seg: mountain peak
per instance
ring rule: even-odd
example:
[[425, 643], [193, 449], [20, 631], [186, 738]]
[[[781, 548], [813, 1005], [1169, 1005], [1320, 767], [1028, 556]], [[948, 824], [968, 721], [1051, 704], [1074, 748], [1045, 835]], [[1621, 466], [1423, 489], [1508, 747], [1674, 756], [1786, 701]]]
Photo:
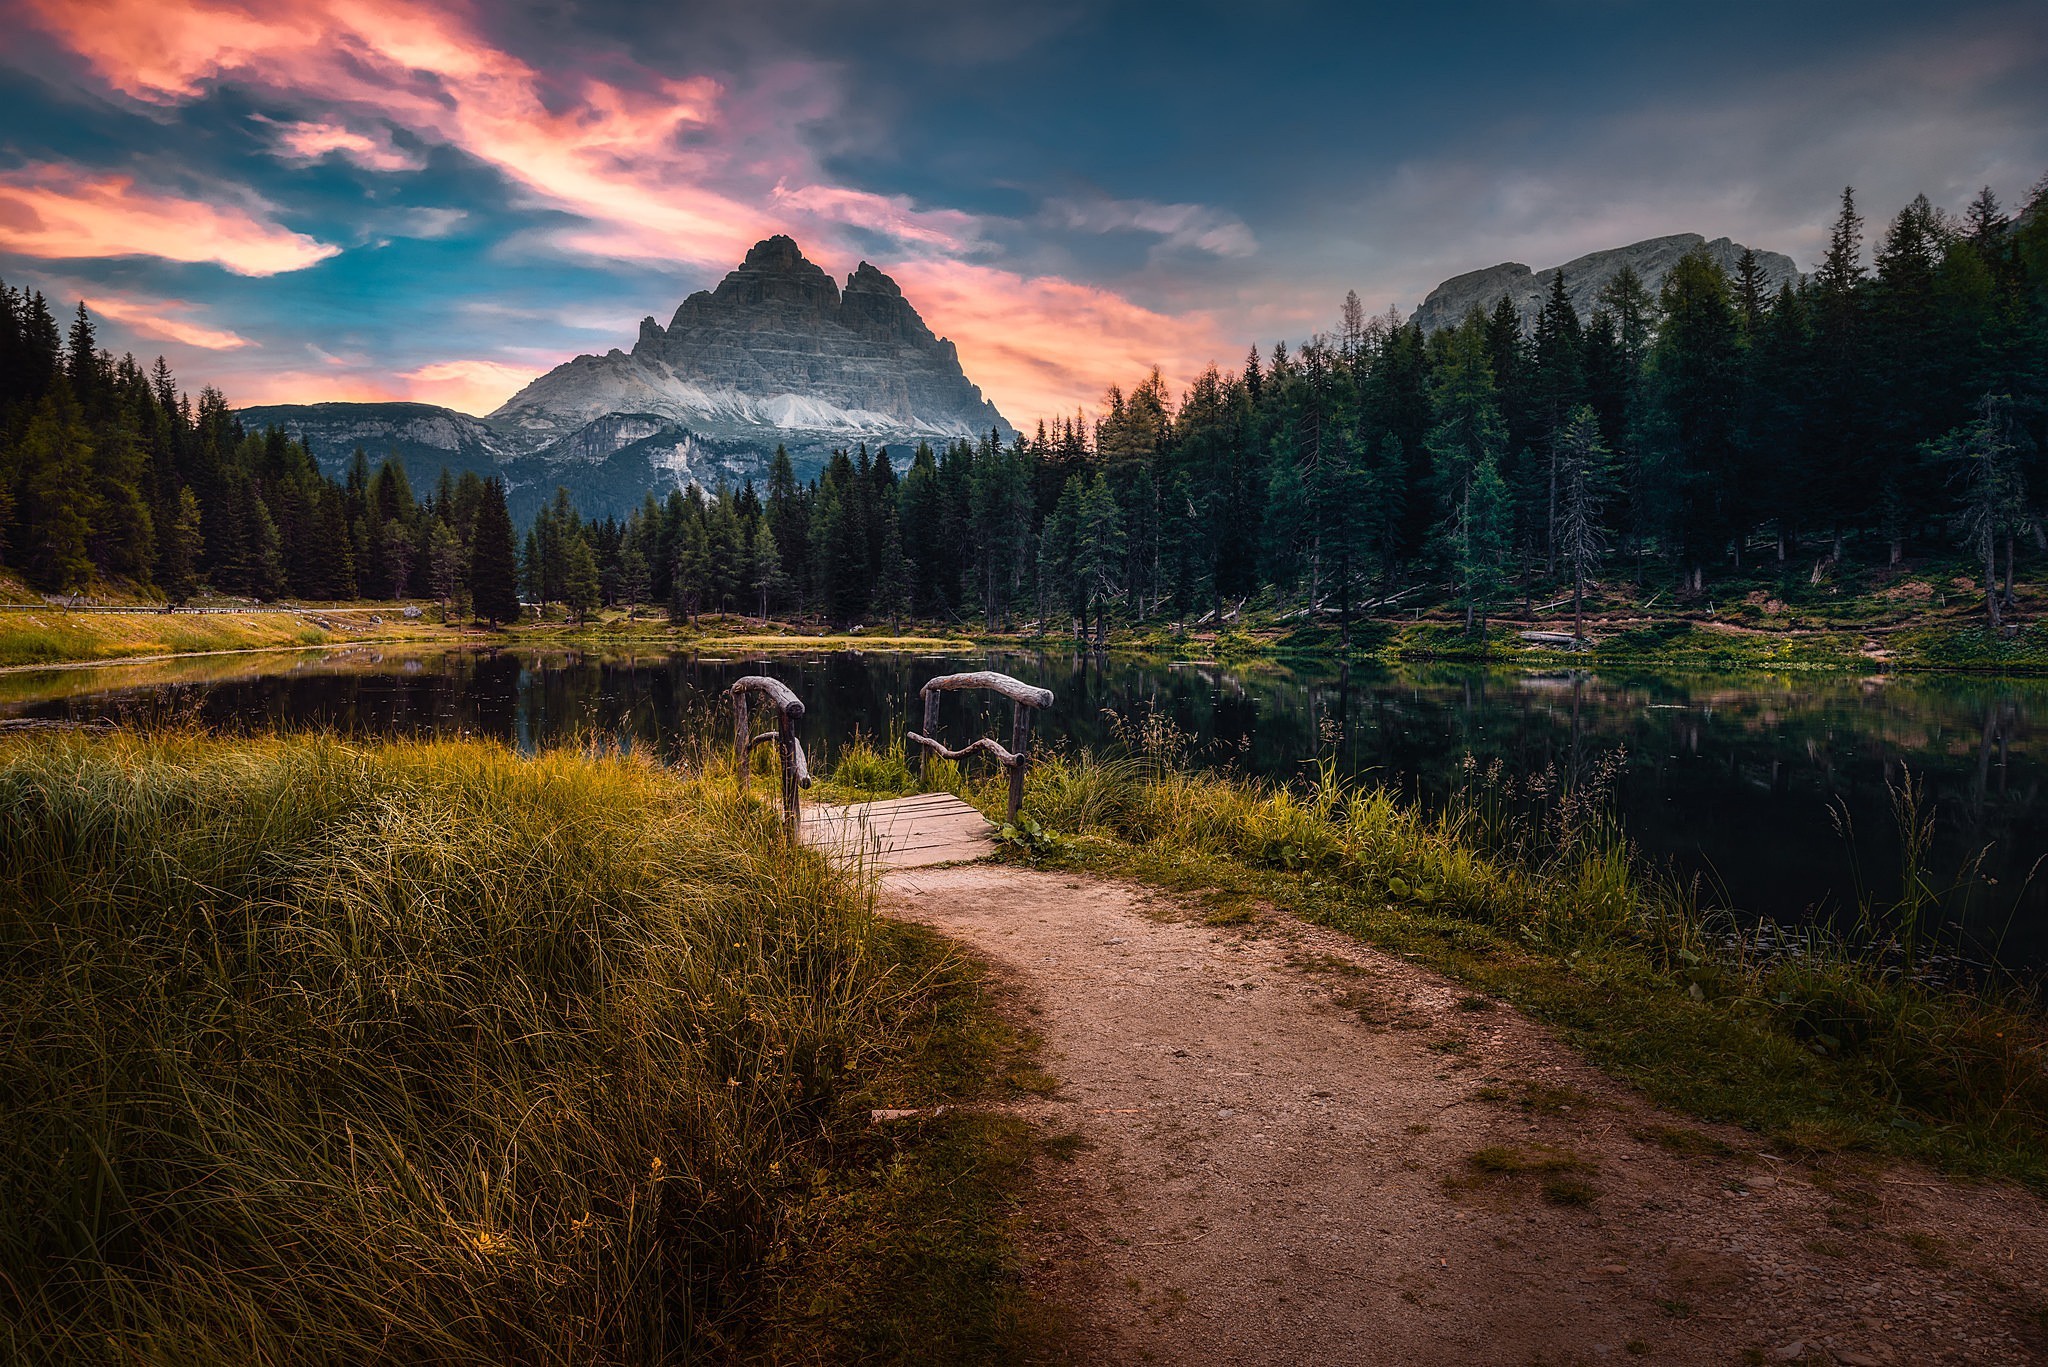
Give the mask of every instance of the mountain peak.
[[590, 428], [596, 450], [613, 440], [611, 426], [599, 433], [593, 425], [626, 415], [640, 421], [664, 421], [713, 454], [722, 441], [736, 450], [785, 444], [825, 449], [862, 440], [873, 444], [973, 437], [1010, 426], [963, 373], [953, 344], [933, 334], [894, 280], [866, 260], [846, 277], [843, 295], [834, 277], [806, 258], [793, 238], [779, 233], [761, 240], [712, 290], [694, 292], [678, 306], [667, 329], [645, 319], [631, 354], [579, 357], [529, 384], [492, 416], [557, 445]]
[[[1589, 253], [1567, 263], [1537, 271], [1519, 262], [1507, 262], [1454, 276], [1432, 290], [1412, 317], [1425, 333], [1458, 325], [1473, 308], [1489, 313], [1505, 296], [1521, 316], [1524, 332], [1532, 332], [1558, 272], [1564, 273], [1567, 296], [1583, 320], [1598, 306], [1598, 293], [1626, 267], [1632, 268], [1653, 296], [1672, 266], [1689, 251], [1701, 248], [1732, 275], [1745, 247], [1725, 237], [1709, 241], [1698, 233], [1680, 233], [1640, 241], [1626, 246]], [[1801, 278], [1794, 262], [1781, 254], [1759, 250], [1756, 254], [1768, 289]]]
[[776, 234], [758, 242], [746, 253], [742, 268], [783, 273], [795, 273], [803, 267], [812, 267], [811, 263], [804, 257], [800, 248], [793, 238], [782, 234]]
[[862, 293], [878, 293], [898, 298], [902, 298], [902, 291], [892, 278], [867, 262], [863, 260], [848, 278], [845, 288], [845, 294]]

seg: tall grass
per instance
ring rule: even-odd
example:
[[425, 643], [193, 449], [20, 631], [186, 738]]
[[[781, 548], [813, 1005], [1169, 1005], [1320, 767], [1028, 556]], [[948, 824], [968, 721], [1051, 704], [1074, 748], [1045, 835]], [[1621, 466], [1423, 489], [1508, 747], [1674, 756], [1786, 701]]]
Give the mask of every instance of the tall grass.
[[[1913, 970], [1927, 938], [1931, 882], [1913, 853], [1931, 818], [1917, 790], [1896, 795], [1909, 850], [1907, 891], [1898, 906], [1865, 906], [1861, 934], [1750, 925], [1702, 904], [1700, 889], [1648, 867], [1631, 849], [1604, 796], [1619, 763], [1605, 760], [1569, 783], [1553, 773], [1519, 779], [1474, 768], [1456, 799], [1434, 812], [1381, 787], [1345, 781], [1326, 763], [1305, 781], [1283, 785], [1188, 766], [1185, 746], [1135, 729], [1112, 754], [1041, 752], [1029, 776], [1026, 814], [1068, 837], [1063, 858], [1190, 889], [1224, 888], [1273, 901], [1416, 957], [1520, 1003], [1564, 1028], [1569, 1039], [1667, 1104], [1752, 1126], [1795, 1144], [1918, 1153], [1960, 1169], [2005, 1173], [2048, 1188], [2048, 1018], [2037, 995], [2013, 981], [1944, 982]], [[964, 791], [986, 811], [997, 811], [1001, 795], [979, 776]]]
[[19, 666], [179, 653], [292, 648], [329, 643], [419, 637], [429, 634], [421, 626], [392, 621], [354, 631], [331, 630], [296, 614], [278, 612], [245, 614], [168, 614], [161, 612], [68, 612], [53, 608], [31, 612], [0, 612], [0, 666]]
[[860, 1141], [867, 1103], [938, 1009], [932, 974], [874, 914], [867, 891], [811, 854], [782, 850], [772, 812], [738, 798], [729, 776], [677, 777], [643, 762], [557, 753], [530, 760], [468, 742], [356, 746], [318, 739], [17, 739], [0, 747], [0, 1341], [11, 1359], [161, 1362], [666, 1362], [739, 1353], [769, 1304], [803, 1319], [814, 1249], [875, 1236], [844, 1223], [882, 1198], [849, 1199], [842, 1178], [877, 1158]]

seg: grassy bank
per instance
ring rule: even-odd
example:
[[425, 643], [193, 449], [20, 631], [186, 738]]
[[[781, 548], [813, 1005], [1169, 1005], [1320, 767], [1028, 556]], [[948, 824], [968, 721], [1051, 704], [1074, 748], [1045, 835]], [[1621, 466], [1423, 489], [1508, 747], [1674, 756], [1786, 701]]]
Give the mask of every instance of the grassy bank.
[[395, 605], [378, 611], [353, 609], [180, 614], [146, 610], [77, 612], [59, 608], [0, 611], [0, 668], [190, 653], [281, 649], [378, 641], [452, 639], [452, 633], [436, 625], [402, 620]]
[[485, 745], [48, 737], [0, 741], [0, 1159], [0, 1339], [10, 1360], [528, 1362], [750, 1359], [1005, 1361], [1030, 1329], [1009, 1260], [1015, 1191], [1031, 1155], [1022, 1125], [990, 1115], [871, 1127], [867, 1108], [1010, 1094], [1037, 1084], [1028, 1040], [995, 1017], [973, 970], [930, 937], [877, 919], [864, 886], [778, 844], [772, 813], [736, 798], [729, 778], [680, 776], [636, 761], [557, 754], [531, 760]]
[[[1749, 937], [1640, 864], [1604, 813], [1599, 773], [1573, 794], [1542, 778], [1522, 787], [1476, 772], [1463, 798], [1444, 813], [1429, 814], [1385, 791], [1335, 780], [1287, 788], [1182, 768], [1172, 731], [1155, 726], [1135, 732], [1129, 756], [1051, 755], [1032, 770], [1021, 827], [1009, 832], [1016, 856], [1144, 882], [1205, 897], [1218, 921], [1249, 920], [1252, 906], [1271, 904], [1417, 960], [1546, 1021], [1596, 1063], [1672, 1109], [1745, 1126], [1790, 1150], [1858, 1150], [1927, 1159], [1953, 1171], [2007, 1176], [2048, 1191], [2048, 1013], [2014, 985], [1944, 986], [1915, 971], [1929, 949], [1914, 907], [1871, 907], [1859, 939], [1795, 932]], [[887, 793], [915, 786], [896, 753], [857, 752], [842, 758], [834, 783]], [[991, 778], [974, 773], [963, 790], [989, 813], [1000, 813], [1002, 796]], [[963, 786], [949, 766], [933, 782]]]

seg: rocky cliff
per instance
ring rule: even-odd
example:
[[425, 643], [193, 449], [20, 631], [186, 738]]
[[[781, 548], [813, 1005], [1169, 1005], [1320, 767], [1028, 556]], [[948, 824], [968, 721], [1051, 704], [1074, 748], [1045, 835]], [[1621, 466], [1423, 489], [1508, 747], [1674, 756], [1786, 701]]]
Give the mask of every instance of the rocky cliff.
[[[1583, 320], [1591, 317], [1601, 291], [1627, 266], [1632, 266], [1653, 296], [1669, 271], [1684, 254], [1701, 245], [1732, 276], [1745, 248], [1725, 237], [1709, 242], [1699, 234], [1688, 233], [1650, 239], [1623, 247], [1590, 253], [1558, 267], [1535, 271], [1520, 263], [1504, 263], [1451, 278], [1431, 291], [1413, 317], [1425, 333], [1457, 325], [1474, 308], [1491, 313], [1503, 296], [1511, 300], [1522, 319], [1524, 331], [1532, 331], [1558, 271], [1564, 273], [1566, 294]], [[1770, 290], [1801, 278], [1791, 258], [1773, 252], [1757, 251], [1757, 257]]]
[[665, 329], [652, 316], [643, 321], [633, 350], [578, 357], [534, 381], [490, 416], [493, 423], [553, 443], [598, 419], [619, 414], [652, 415], [715, 444], [719, 437], [810, 446], [977, 437], [995, 428], [1010, 437], [1013, 429], [965, 376], [952, 343], [935, 336], [889, 277], [863, 261], [841, 288], [786, 236], [761, 241], [717, 287], [685, 298]]

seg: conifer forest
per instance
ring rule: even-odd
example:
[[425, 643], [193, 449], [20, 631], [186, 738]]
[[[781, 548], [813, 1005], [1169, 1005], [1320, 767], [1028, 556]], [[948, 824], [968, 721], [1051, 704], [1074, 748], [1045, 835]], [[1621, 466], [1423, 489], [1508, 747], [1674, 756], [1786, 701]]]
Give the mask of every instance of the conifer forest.
[[1816, 582], [1844, 561], [1884, 565], [1931, 554], [1967, 560], [1991, 626], [2016, 613], [2015, 568], [2048, 547], [2048, 193], [2008, 215], [1988, 189], [1955, 214], [1920, 197], [1874, 227], [1845, 190], [1824, 259], [1798, 284], [1767, 290], [1751, 254], [1730, 274], [1702, 251], [1686, 256], [1653, 293], [1626, 268], [1581, 317], [1558, 274], [1532, 330], [1508, 301], [1433, 334], [1345, 299], [1334, 331], [1205, 370], [1176, 396], [1158, 371], [1107, 391], [1097, 414], [1045, 419], [1020, 440], [838, 452], [808, 481], [780, 451], [763, 480], [653, 492], [626, 517], [586, 518], [562, 492], [515, 530], [501, 482], [468, 474], [416, 489], [399, 461], [362, 451], [335, 477], [286, 432], [246, 430], [218, 390], [183, 393], [167, 366], [103, 351], [84, 302], [63, 326], [42, 292], [0, 286], [0, 562], [50, 593], [121, 582], [179, 603], [201, 588], [259, 599], [431, 598], [500, 624], [548, 608], [820, 618], [841, 625], [922, 620], [1103, 638], [1112, 623], [1219, 621], [1251, 604], [1350, 626], [1378, 611], [1449, 601], [1476, 632], [1491, 615], [1621, 578], [1699, 604], [1730, 576], [1770, 571]]

